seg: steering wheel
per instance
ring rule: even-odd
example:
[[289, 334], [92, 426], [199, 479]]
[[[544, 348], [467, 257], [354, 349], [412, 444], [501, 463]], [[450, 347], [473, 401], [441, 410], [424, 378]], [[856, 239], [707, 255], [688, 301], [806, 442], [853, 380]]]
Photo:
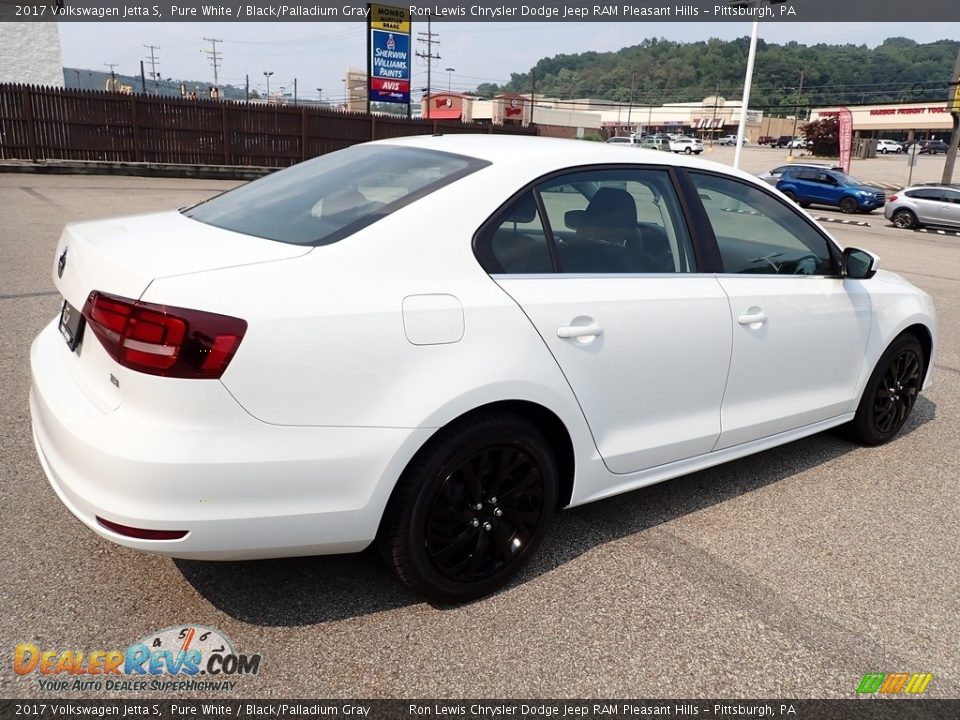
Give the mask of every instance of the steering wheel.
[[781, 256], [783, 252], [773, 252], [760, 257], [749, 259], [748, 262], [753, 263], [766, 262], [772, 267], [775, 273], [779, 273], [781, 268], [782, 267], [773, 262], [773, 258]]
[[816, 274], [816, 270], [819, 263], [820, 258], [813, 253], [804, 255], [797, 259], [793, 274], [798, 275], [812, 275]]

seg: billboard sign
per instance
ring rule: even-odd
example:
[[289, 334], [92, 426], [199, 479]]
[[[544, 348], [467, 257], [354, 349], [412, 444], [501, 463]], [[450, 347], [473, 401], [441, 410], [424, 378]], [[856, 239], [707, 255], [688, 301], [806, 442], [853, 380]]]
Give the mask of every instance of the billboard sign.
[[411, 45], [410, 30], [411, 26], [409, 10], [404, 8], [370, 4], [369, 9], [368, 46], [368, 61], [369, 73], [368, 97], [371, 102], [388, 102], [410, 104]]
[[848, 109], [844, 108], [839, 113], [839, 135], [840, 157], [840, 164], [846, 174], [850, 172], [852, 137], [852, 112]]

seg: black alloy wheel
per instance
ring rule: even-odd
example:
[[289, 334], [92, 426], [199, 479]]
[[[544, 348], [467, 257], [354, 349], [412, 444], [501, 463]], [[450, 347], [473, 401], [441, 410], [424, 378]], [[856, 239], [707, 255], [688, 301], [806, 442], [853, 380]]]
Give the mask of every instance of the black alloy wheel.
[[783, 193], [788, 199], [794, 202], [797, 202], [797, 198], [796, 194], [792, 191], [790, 190], [784, 190]]
[[445, 602], [462, 602], [480, 597], [501, 588], [533, 554], [544, 537], [557, 505], [558, 474], [550, 446], [538, 430], [521, 418], [507, 414], [489, 414], [463, 421], [439, 432], [414, 459], [402, 477], [387, 508], [378, 541], [385, 560], [408, 586], [429, 599]]
[[890, 345], [881, 357], [865, 388], [855, 416], [850, 427], [853, 438], [865, 445], [880, 445], [892, 439], [903, 426], [912, 411], [922, 386], [925, 369], [924, 354], [919, 342], [912, 334], [902, 334]]
[[856, 213], [859, 207], [855, 198], [851, 197], [844, 197], [840, 202], [839, 207], [842, 213], [849, 214]]

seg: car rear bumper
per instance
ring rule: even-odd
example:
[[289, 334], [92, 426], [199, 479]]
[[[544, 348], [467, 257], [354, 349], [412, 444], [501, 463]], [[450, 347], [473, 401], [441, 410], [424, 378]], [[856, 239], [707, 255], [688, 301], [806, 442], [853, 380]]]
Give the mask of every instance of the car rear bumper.
[[[40, 462], [57, 496], [78, 519], [105, 539], [135, 549], [189, 559], [231, 560], [361, 551], [375, 537], [381, 516], [394, 483], [408, 461], [432, 431], [426, 429], [309, 427], [276, 426], [257, 421], [230, 399], [236, 410], [209, 418], [186, 416], [178, 425], [123, 405], [105, 413], [87, 399], [70, 373], [62, 353], [67, 349], [54, 323], [44, 329], [31, 346], [32, 387], [30, 393], [33, 434]], [[186, 531], [186, 536], [176, 540], [141, 540], [123, 535], [101, 526], [96, 517], [126, 526], [144, 529]]]

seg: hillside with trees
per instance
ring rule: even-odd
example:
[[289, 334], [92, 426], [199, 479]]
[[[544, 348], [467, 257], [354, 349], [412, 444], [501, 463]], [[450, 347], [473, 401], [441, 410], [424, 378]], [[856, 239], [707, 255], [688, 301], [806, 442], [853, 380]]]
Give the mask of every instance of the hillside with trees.
[[[959, 42], [948, 39], [922, 45], [908, 38], [895, 37], [872, 49], [864, 45], [806, 45], [795, 42], [777, 45], [759, 39], [750, 105], [774, 115], [792, 113], [796, 104], [801, 70], [804, 74], [801, 107], [832, 105], [945, 100]], [[615, 52], [566, 54], [541, 59], [531, 71], [512, 74], [509, 84], [480, 84], [475, 91], [486, 98], [500, 92], [530, 92], [535, 72], [537, 95], [564, 98], [593, 98], [642, 104], [699, 101], [718, 92], [729, 100], [741, 98], [749, 39], [745, 37], [731, 41], [713, 40], [685, 43], [653, 38]]]

